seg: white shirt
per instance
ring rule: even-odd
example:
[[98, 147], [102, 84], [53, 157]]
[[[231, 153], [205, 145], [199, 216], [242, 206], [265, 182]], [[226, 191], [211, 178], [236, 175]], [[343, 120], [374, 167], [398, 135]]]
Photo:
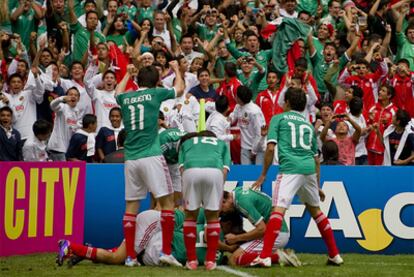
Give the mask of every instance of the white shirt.
[[[315, 105], [318, 99], [316, 95], [315, 91], [313, 87], [310, 83], [308, 83], [306, 89], [306, 105], [305, 110], [301, 113], [306, 119], [310, 120], [315, 121], [316, 117], [316, 109]], [[283, 107], [285, 103], [285, 95], [288, 89], [288, 86], [284, 86], [279, 96], [278, 101], [278, 106]]]
[[[81, 15], [78, 19], [78, 21], [84, 28], [88, 27], [86, 25], [86, 14]], [[102, 25], [100, 21], [98, 19], [98, 23], [95, 30], [97, 32], [102, 33]]]
[[184, 52], [181, 53], [184, 57], [189, 63], [189, 68], [194, 58], [200, 57], [201, 59], [204, 55], [202, 53], [192, 50], [191, 51], [189, 54], [185, 54]]
[[251, 150], [256, 153], [263, 151], [261, 136], [261, 127], [267, 124], [265, 122], [264, 116], [260, 108], [252, 102], [248, 102], [250, 103], [241, 106], [237, 104], [234, 110], [230, 115], [231, 122], [237, 122], [237, 124], [240, 128], [241, 134], [241, 148]]
[[56, 116], [52, 133], [48, 143], [48, 149], [64, 153], [66, 152], [71, 138], [74, 133], [81, 127], [81, 121], [83, 117], [80, 111], [77, 107], [73, 108], [63, 102], [64, 96], [59, 97], [52, 101], [50, 105], [52, 110], [56, 112]]
[[[184, 101], [185, 96], [191, 89], [199, 84], [199, 82], [196, 75], [192, 73], [186, 72], [184, 75], [185, 87], [183, 95], [179, 98], [176, 98]], [[172, 88], [174, 85], [174, 81], [176, 76], [174, 72], [170, 75], [162, 80], [162, 85], [166, 88]]]
[[86, 114], [92, 114], [93, 112], [92, 106], [92, 102], [86, 91], [85, 87], [75, 81], [61, 78], [60, 80], [61, 82], [61, 86], [65, 92], [72, 87], [76, 87], [79, 90], [80, 94], [80, 99], [77, 105], [82, 117]]
[[46, 161], [48, 160], [48, 156], [46, 150], [47, 145], [45, 141], [40, 141], [33, 133], [26, 141], [23, 147], [23, 157], [24, 161]]
[[154, 28], [153, 31], [153, 36], [157, 36], [162, 38], [167, 47], [167, 48], [171, 50], [171, 42], [170, 33], [164, 26], [164, 30], [161, 32], [160, 32]]
[[32, 132], [32, 127], [35, 121], [37, 116], [36, 111], [36, 104], [39, 104], [43, 102], [44, 87], [42, 82], [40, 78], [35, 78], [35, 88], [31, 88], [20, 92], [16, 94], [12, 94], [4, 93], [4, 94], [9, 100], [8, 106], [13, 110], [13, 127], [19, 131], [21, 135], [21, 140], [28, 139]]
[[206, 129], [216, 134], [217, 138], [227, 143], [229, 147], [229, 142], [234, 138], [232, 134], [230, 132], [230, 123], [224, 115], [216, 111], [214, 111], [208, 118], [206, 122]]
[[[365, 143], [365, 140], [367, 136], [367, 134], [366, 133], [363, 137], [361, 134], [361, 136], [358, 143], [355, 148], [355, 157], [360, 157], [364, 155], [367, 155], [367, 151]], [[352, 114], [348, 114], [349, 117], [360, 126], [361, 130], [367, 128], [366, 122], [363, 116], [361, 115], [358, 117], [353, 116]], [[351, 124], [348, 124], [349, 128], [349, 134], [352, 136], [355, 131]]]
[[161, 103], [160, 111], [162, 111], [164, 115], [166, 123], [172, 128], [177, 128], [183, 131], [190, 132], [195, 132], [197, 129], [197, 125], [199, 117], [200, 108], [199, 104], [197, 100], [193, 95], [191, 97], [183, 101], [176, 99], [170, 99], [165, 101]]

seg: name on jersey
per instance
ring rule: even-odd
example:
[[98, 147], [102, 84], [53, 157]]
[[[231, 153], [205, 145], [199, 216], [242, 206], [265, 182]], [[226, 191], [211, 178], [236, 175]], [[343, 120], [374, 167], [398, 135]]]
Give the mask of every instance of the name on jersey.
[[151, 101], [152, 99], [152, 95], [150, 94], [144, 94], [136, 97], [126, 98], [123, 100], [123, 104], [131, 104], [138, 103], [146, 101]]
[[284, 115], [283, 118], [287, 120], [295, 120], [304, 122], [306, 121], [303, 117], [290, 114], [286, 115]]

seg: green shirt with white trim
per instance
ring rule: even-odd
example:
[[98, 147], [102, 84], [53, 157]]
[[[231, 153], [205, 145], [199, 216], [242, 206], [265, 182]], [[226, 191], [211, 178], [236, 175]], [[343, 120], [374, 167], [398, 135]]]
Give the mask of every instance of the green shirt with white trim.
[[162, 152], [168, 164], [174, 164], [178, 163], [178, 153], [177, 148], [179, 141], [186, 133], [187, 132], [182, 131], [177, 128], [170, 128], [168, 129], [164, 129], [159, 132], [159, 138]]

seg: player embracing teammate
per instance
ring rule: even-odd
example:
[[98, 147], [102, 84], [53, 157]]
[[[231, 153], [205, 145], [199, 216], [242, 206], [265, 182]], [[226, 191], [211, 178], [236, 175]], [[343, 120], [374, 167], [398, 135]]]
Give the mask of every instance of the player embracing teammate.
[[253, 186], [259, 188], [265, 180], [267, 172], [273, 161], [275, 146], [277, 145], [280, 166], [279, 172], [273, 192], [273, 209], [264, 234], [264, 244], [262, 252], [251, 264], [266, 267], [271, 267], [271, 260], [272, 248], [281, 228], [285, 212], [289, 208], [294, 196], [298, 195], [315, 221], [328, 249], [328, 264], [340, 265], [344, 262], [339, 254], [329, 220], [320, 209], [318, 202], [326, 197], [319, 186], [320, 168], [317, 149], [317, 142], [314, 128], [301, 113], [306, 108], [306, 96], [302, 89], [289, 88], [285, 95], [284, 113], [274, 116], [271, 121], [268, 130], [267, 146], [261, 175]]

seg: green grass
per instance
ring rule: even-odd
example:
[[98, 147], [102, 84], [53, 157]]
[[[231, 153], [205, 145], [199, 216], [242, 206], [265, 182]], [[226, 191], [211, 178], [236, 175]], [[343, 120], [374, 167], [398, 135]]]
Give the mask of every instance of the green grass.
[[[361, 276], [390, 276], [395, 277], [414, 276], [414, 255], [401, 255], [393, 256], [348, 254], [342, 255], [346, 263], [340, 267], [325, 266], [326, 259], [325, 255], [305, 254], [298, 254], [298, 256], [305, 265], [300, 268], [283, 267], [275, 266], [270, 269], [252, 268], [232, 268], [247, 273], [253, 276], [348, 276], [356, 277]], [[123, 266], [115, 266], [96, 264], [88, 261], [84, 261], [69, 270], [66, 266], [61, 267], [57, 267], [54, 262], [55, 254], [38, 254], [40, 255], [17, 256], [4, 258], [0, 258], [0, 276], [29, 276], [33, 277], [42, 276], [160, 276], [164, 277], [175, 276], [185, 277], [186, 276], [195, 276], [199, 277], [206, 276], [236, 276], [219, 270], [212, 272], [205, 271], [202, 267], [196, 272], [192, 272], [182, 269], [171, 268], [151, 267], [127, 268]]]

